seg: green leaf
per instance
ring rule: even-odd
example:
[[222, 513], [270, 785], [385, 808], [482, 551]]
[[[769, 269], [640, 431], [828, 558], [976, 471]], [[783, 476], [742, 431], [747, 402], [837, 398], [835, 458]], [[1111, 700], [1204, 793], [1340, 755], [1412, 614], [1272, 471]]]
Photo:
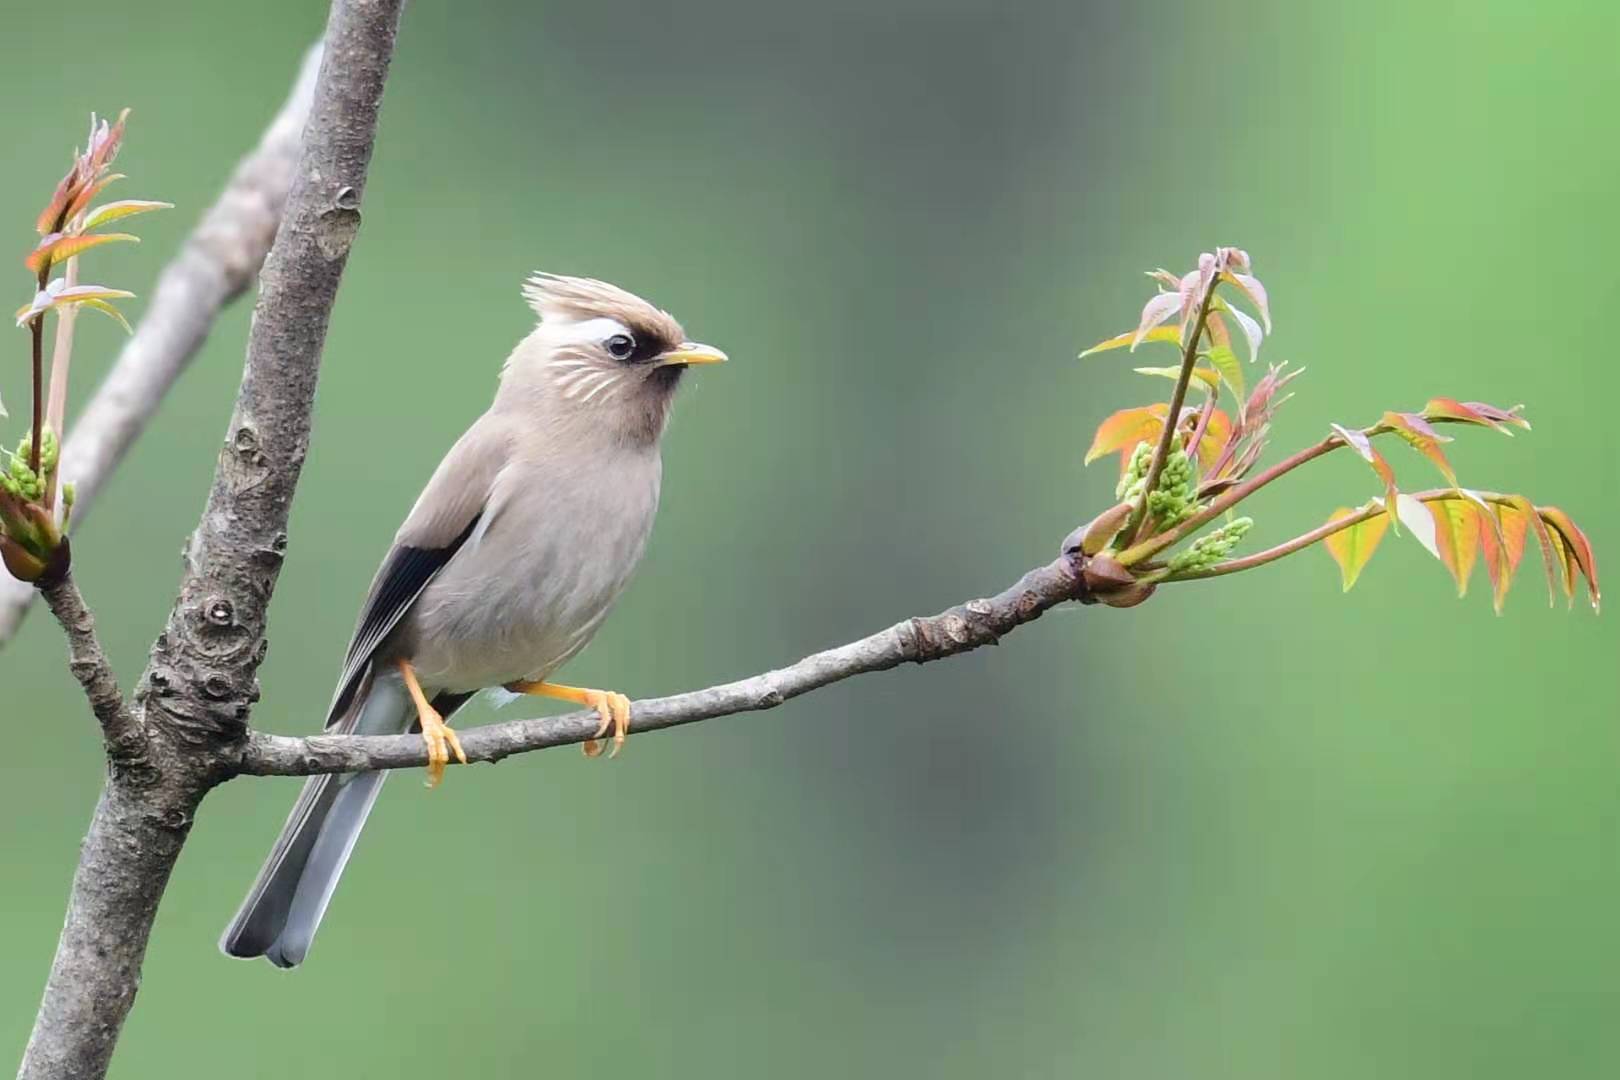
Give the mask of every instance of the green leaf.
[[1231, 389], [1236, 399], [1241, 402], [1247, 394], [1242, 364], [1231, 348], [1224, 345], [1216, 345], [1209, 350], [1207, 357], [1210, 363], [1220, 374], [1222, 378]]
[[[1212, 393], [1216, 392], [1220, 384], [1220, 374], [1212, 368], [1199, 365], [1194, 367], [1191, 376]], [[1147, 375], [1164, 377], [1173, 380], [1179, 379], [1181, 369], [1179, 365], [1162, 367], [1139, 367], [1132, 369], [1136, 372]]]
[[82, 231], [88, 231], [115, 220], [142, 213], [173, 208], [173, 204], [159, 201], [131, 200], [120, 200], [105, 204], [88, 211], [81, 226]]
[[[1097, 353], [1130, 346], [1136, 337], [1136, 332], [1128, 332], [1105, 340], [1079, 354], [1082, 359]], [[1171, 326], [1161, 326], [1150, 330], [1143, 336], [1142, 341], [1167, 342], [1180, 345], [1180, 337], [1178, 328]]]
[[[1361, 521], [1327, 537], [1323, 543], [1340, 569], [1344, 593], [1350, 591], [1362, 570], [1374, 554], [1388, 527], [1389, 521], [1387, 514], [1378, 514]], [[1360, 513], [1346, 508], [1338, 508], [1330, 517], [1329, 521], [1336, 521]]]

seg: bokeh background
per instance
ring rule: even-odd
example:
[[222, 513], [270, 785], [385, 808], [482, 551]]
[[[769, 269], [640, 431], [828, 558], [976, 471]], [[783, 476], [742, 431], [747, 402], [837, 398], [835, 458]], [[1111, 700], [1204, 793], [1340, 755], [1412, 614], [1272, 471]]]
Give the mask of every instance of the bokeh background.
[[[1568, 507], [1612, 563], [1617, 549], [1610, 260], [1620, 233], [1616, 6], [1599, 3], [1132, 4], [906, 0], [785, 5], [585, 3], [415, 4], [407, 13], [358, 244], [338, 302], [256, 723], [291, 734], [316, 727], [359, 599], [387, 540], [437, 458], [488, 399], [501, 358], [530, 324], [517, 284], [533, 268], [602, 275], [652, 296], [735, 361], [691, 380], [667, 442], [666, 502], [641, 576], [569, 680], [655, 695], [729, 679], [1009, 583], [1109, 496], [1113, 469], [1079, 464], [1093, 426], [1112, 409], [1160, 394], [1121, 354], [1077, 363], [1078, 348], [1132, 325], [1153, 265], [1180, 267], [1217, 242], [1245, 245], [1271, 290], [1278, 329], [1267, 353], [1311, 368], [1278, 426], [1283, 446], [1440, 394], [1527, 405], [1533, 435], [1461, 431], [1451, 454], [1466, 480]], [[220, 958], [214, 943], [294, 797], [296, 781], [240, 781], [210, 797], [169, 890], [115, 1076], [609, 1077], [1610, 1077], [1620, 1071], [1620, 766], [1615, 619], [1548, 609], [1533, 564], [1497, 619], [1482, 585], [1465, 602], [1416, 544], [1392, 537], [1349, 597], [1321, 552], [1242, 578], [1172, 589], [1142, 609], [1055, 612], [995, 650], [846, 683], [766, 713], [638, 739], [610, 766], [558, 751], [452, 775], [436, 793], [408, 775], [390, 784], [307, 967], [291, 975]], [[173, 199], [178, 211], [141, 221], [142, 247], [96, 255], [94, 275], [143, 290], [274, 110], [325, 15], [314, 0], [255, 5], [84, 0], [68, 9], [7, 3], [0, 96], [12, 103], [0, 193], [15, 251], [90, 112], [134, 105], [126, 195]], [[0, 1058], [20, 1055], [52, 950], [77, 846], [99, 783], [98, 743], [47, 619], [0, 654], [6, 749], [0, 759]], [[237, 381], [248, 310], [228, 315], [75, 541], [78, 569], [126, 685], [162, 624]], [[1373, 494], [1371, 475], [1349, 458], [1257, 500], [1258, 544]], [[82, 323], [80, 399], [120, 339], [95, 318]], [[25, 394], [21, 334], [0, 380], [14, 411]], [[1408, 483], [1431, 484], [1426, 462], [1391, 451]]]

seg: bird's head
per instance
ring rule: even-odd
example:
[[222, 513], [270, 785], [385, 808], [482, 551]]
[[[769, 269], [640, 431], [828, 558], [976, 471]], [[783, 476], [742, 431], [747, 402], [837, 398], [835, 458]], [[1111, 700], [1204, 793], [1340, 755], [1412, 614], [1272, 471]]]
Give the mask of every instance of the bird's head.
[[627, 291], [599, 280], [536, 273], [524, 284], [524, 295], [542, 322], [508, 362], [505, 381], [519, 383], [527, 393], [541, 398], [550, 412], [613, 430], [627, 439], [656, 438], [662, 431], [673, 392], [688, 367], [723, 362], [727, 357], [716, 348], [686, 340], [682, 327], [671, 315]]

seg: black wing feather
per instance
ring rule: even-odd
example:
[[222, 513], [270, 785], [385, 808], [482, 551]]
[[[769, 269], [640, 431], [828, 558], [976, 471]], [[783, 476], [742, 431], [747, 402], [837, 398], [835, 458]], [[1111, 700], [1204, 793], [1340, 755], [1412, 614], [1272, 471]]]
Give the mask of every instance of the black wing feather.
[[378, 574], [348, 649], [337, 691], [328, 714], [328, 728], [346, 713], [368, 672], [373, 654], [403, 617], [413, 602], [463, 545], [475, 529], [479, 519], [476, 515], [450, 545], [442, 548], [395, 547]]

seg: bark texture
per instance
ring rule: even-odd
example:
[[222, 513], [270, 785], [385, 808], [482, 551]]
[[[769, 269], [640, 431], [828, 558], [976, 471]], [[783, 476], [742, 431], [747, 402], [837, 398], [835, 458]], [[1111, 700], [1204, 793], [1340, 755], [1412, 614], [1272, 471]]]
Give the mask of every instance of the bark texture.
[[[105, 1075], [114, 1045], [135, 997], [145, 949], [161, 896], [203, 796], [239, 755], [249, 709], [257, 697], [256, 670], [265, 653], [265, 616], [285, 549], [288, 511], [307, 447], [315, 383], [330, 311], [354, 236], [402, 0], [334, 0], [309, 117], [281, 225], [263, 269], [242, 382], [205, 511], [188, 545], [179, 596], [138, 688], [132, 722], [146, 735], [146, 761], [140, 770], [112, 766], [75, 874], [67, 915], [39, 1013], [18, 1075], [26, 1080], [94, 1080]], [[74, 593], [57, 592], [52, 598], [76, 655], [92, 655], [93, 624], [73, 610]], [[87, 667], [82, 679], [99, 716], [108, 706], [101, 676]]]

